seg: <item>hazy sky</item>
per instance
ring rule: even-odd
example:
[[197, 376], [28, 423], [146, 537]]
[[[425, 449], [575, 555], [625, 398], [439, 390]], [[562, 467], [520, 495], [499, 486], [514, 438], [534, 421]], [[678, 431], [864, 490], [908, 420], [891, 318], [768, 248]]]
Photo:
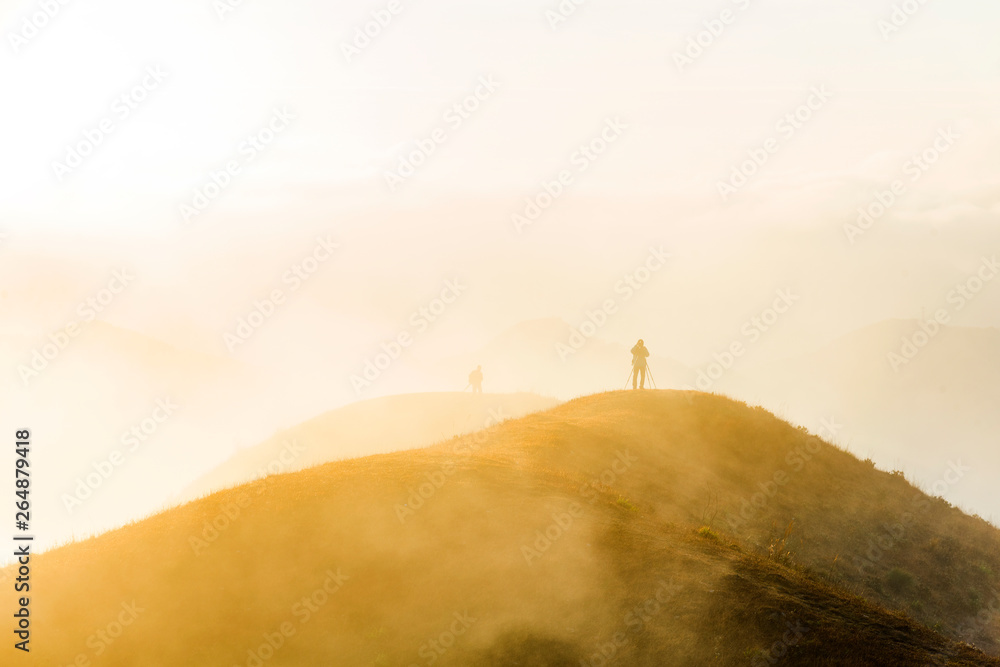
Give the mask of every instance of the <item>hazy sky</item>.
[[[818, 203], [837, 192], [846, 211], [853, 204], [839, 188], [885, 177], [931, 143], [939, 127], [961, 128], [962, 139], [942, 173], [930, 174], [920, 197], [927, 203], [959, 181], [966, 191], [996, 186], [997, 113], [1000, 48], [994, 39], [1000, 7], [988, 2], [929, 2], [885, 39], [877, 23], [892, 17], [893, 2], [718, 2], [714, 3], [586, 2], [553, 30], [546, 15], [558, 2], [407, 2], [363, 51], [348, 63], [342, 49], [385, 3], [297, 2], [279, 5], [246, 0], [220, 18], [213, 0], [156, 4], [101, 0], [68, 4], [15, 53], [9, 37], [38, 4], [4, 2], [1, 17], [9, 33], [0, 60], [0, 83], [6, 92], [2, 197], [7, 227], [43, 222], [91, 231], [110, 228], [166, 233], [177, 231], [177, 207], [214, 170], [238, 155], [244, 137], [266, 125], [275, 107], [287, 107], [297, 118], [200, 220], [235, 212], [281, 211], [283, 228], [298, 214], [353, 206], [401, 206], [461, 192], [518, 198], [564, 167], [579, 144], [594, 137], [607, 117], [619, 117], [630, 126], [620, 142], [574, 182], [574, 194], [652, 194], [685, 202], [703, 214], [713, 211], [738, 227], [735, 212], [766, 196], [772, 215], [780, 212], [770, 194], [795, 186], [794, 204]], [[814, 86], [825, 86], [833, 96], [778, 152], [729, 207], [720, 211], [716, 183], [775, 131], [775, 123], [803, 103]], [[494, 76], [498, 87], [399, 191], [390, 197], [382, 176], [402, 150], [440, 125], [447, 109], [473, 91], [480, 76]], [[80, 168], [59, 183], [51, 164], [105, 116], [115, 118], [115, 130]], [[142, 81], [147, 66], [160, 66], [167, 77], [124, 120], [111, 113], [114, 100]], [[674, 56], [726, 10], [732, 22], [681, 72]], [[995, 199], [977, 202], [989, 211]]]
[[[929, 0], [912, 15], [896, 14], [891, 0], [660, 2], [589, 0], [561, 18], [559, 0], [480, 3], [437, 0], [350, 3], [181, 0], [162, 3], [90, 0], [51, 4], [0, 0], [0, 133], [0, 351], [10, 367], [0, 390], [19, 381], [13, 368], [124, 268], [136, 277], [99, 318], [184, 348], [317, 379], [323, 387], [300, 412], [314, 413], [354, 398], [349, 379], [384, 341], [413, 328], [411, 318], [455, 280], [466, 289], [394, 370], [406, 378], [412, 366], [475, 350], [524, 319], [560, 317], [576, 327], [609, 297], [621, 307], [599, 336], [624, 345], [643, 335], [654, 353], [696, 366], [741, 337], [741, 327], [789, 289], [797, 305], [746, 357], [748, 366], [806, 351], [866, 324], [930, 312], [1000, 248], [1000, 85], [999, 5], [994, 2]], [[22, 416], [59, 424], [63, 445], [82, 448], [62, 473], [71, 481], [159, 396], [135, 396], [110, 419], [90, 414], [92, 433], [61, 423], [56, 403], [83, 390], [60, 388], [53, 406], [17, 393]], [[287, 302], [247, 344], [228, 350], [224, 335], [274, 288], [286, 289]], [[960, 326], [1000, 326], [1000, 280], [954, 318]], [[646, 264], [653, 248], [671, 258], [628, 300], [616, 287]], [[293, 291], [286, 275], [315, 253], [321, 238], [340, 247]], [[274, 420], [253, 427], [275, 429], [291, 418], [260, 395], [239, 408]], [[401, 182], [385, 177], [418, 149], [420, 165]], [[860, 207], [877, 211], [891, 197], [887, 213], [851, 233]], [[201, 433], [217, 460], [228, 454], [232, 438]], [[177, 453], [175, 474], [184, 483], [190, 458]], [[356, 35], [382, 18], [367, 45]], [[160, 490], [151, 490], [146, 507], [163, 500]]]
[[[775, 347], [813, 343], [887, 317], [915, 317], [994, 250], [1000, 201], [999, 46], [994, 38], [1000, 7], [986, 2], [928, 2], [912, 15], [895, 13], [892, 2], [586, 2], [558, 21], [559, 2], [292, 3], [279, 6], [247, 0], [235, 7], [211, 0], [154, 4], [107, 1], [66, 4], [36, 32], [24, 20], [40, 21], [36, 3], [3, 3], [8, 48], [0, 50], [0, 83], [11, 101], [3, 107], [4, 151], [0, 167], [0, 219], [13, 299], [19, 291], [14, 277], [32, 269], [85, 293], [118, 264], [139, 268], [141, 296], [107, 318], [184, 345], [220, 352], [220, 332], [324, 233], [342, 241], [342, 252], [304, 291], [339, 333], [341, 350], [389, 334], [448, 278], [461, 276], [476, 286], [436, 339], [445, 351], [459, 338], [479, 343], [523, 318], [561, 316], [574, 323], [656, 244], [673, 254], [670, 270], [654, 278], [641, 303], [604, 332], [628, 339], [655, 308], [665, 319], [689, 325], [657, 342], [691, 364], [710, 352], [781, 287], [803, 291], [808, 312]], [[845, 227], [898, 180], [903, 190], [885, 217], [851, 240]], [[562, 173], [569, 176], [563, 191], [535, 222], [518, 229], [513, 220]], [[393, 191], [385, 176], [404, 156], [431, 142], [435, 150]], [[965, 314], [967, 325], [998, 325], [1000, 295], [988, 294]], [[68, 152], [89, 136], [101, 139], [81, 164], [67, 172]], [[584, 156], [581, 147], [614, 127], [601, 155]], [[213, 175], [223, 185], [196, 216], [192, 212]], [[739, 167], [753, 174], [723, 196], [719, 188]], [[380, 16], [383, 23], [366, 45], [356, 35]], [[453, 107], [478, 92], [474, 110], [457, 114]], [[929, 150], [934, 160], [915, 170], [914, 159]], [[270, 143], [246, 143], [263, 131]]]

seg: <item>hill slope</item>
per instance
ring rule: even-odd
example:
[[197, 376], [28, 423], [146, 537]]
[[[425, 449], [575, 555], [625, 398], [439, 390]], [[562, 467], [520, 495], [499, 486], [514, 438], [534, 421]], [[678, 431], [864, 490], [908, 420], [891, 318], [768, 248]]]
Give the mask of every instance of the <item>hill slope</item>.
[[[951, 638], [962, 636], [962, 620], [986, 609], [986, 595], [971, 600], [970, 589], [989, 590], [999, 543], [996, 529], [919, 494], [902, 479], [881, 472], [758, 409], [712, 396], [671, 391], [595, 395], [428, 448], [339, 462], [230, 489], [125, 528], [35, 557], [34, 664], [70, 664], [79, 654], [102, 665], [549, 665], [764, 665], [780, 659], [785, 665], [1000, 665], [997, 660]], [[880, 524], [917, 503], [903, 532], [866, 566], [859, 558]], [[740, 506], [780, 469], [787, 473], [752, 513], [739, 518]], [[988, 615], [972, 630], [987, 637], [996, 621]], [[910, 615], [886, 609], [871, 600], [909, 609]], [[782, 540], [782, 529], [794, 518], [792, 538]], [[811, 457], [798, 468], [789, 452]]]
[[[48, 545], [59, 544], [74, 535], [95, 534], [164, 507], [164, 499], [178, 490], [178, 481], [192, 479], [192, 461], [222, 456], [238, 434], [257, 442], [271, 432], [290, 411], [268, 399], [266, 411], [261, 409], [264, 381], [254, 368], [230, 359], [179, 349], [142, 334], [97, 320], [80, 325], [78, 336], [64, 340], [66, 346], [53, 357], [56, 346], [46, 336], [0, 335], [0, 363], [11, 372], [0, 378], [0, 406], [23, 423], [38, 424], [47, 446], [36, 451], [34, 465], [49, 472], [33, 498], [38, 538]], [[94, 471], [94, 465], [109, 458], [116, 450], [127, 460], [129, 474], [116, 474], [96, 485], [81, 482]], [[134, 449], [122, 439], [155, 413], [160, 416], [153, 431], [144, 433], [140, 448]], [[302, 416], [294, 412], [285, 423], [299, 422]], [[67, 505], [67, 498], [85, 501], [83, 505]], [[161, 410], [160, 404], [177, 406], [169, 411]], [[40, 356], [45, 345], [49, 358]]]
[[462, 434], [476, 431], [511, 418], [554, 407], [559, 400], [530, 394], [481, 394], [452, 392], [399, 395], [363, 401], [330, 411], [295, 427], [281, 432], [264, 442], [243, 450], [190, 485], [182, 494], [183, 499], [193, 499], [210, 492], [267, 475], [294, 471], [340, 459], [425, 446]]
[[[996, 369], [1000, 367], [1000, 330], [942, 326], [923, 348], [912, 347], [918, 353], [910, 360], [902, 355], [903, 341], [922, 331], [917, 321], [897, 320], [878, 323], [840, 338], [814, 352], [729, 375], [718, 384], [725, 393], [777, 409], [795, 423], [816, 424], [833, 416], [845, 428], [842, 437], [850, 440], [852, 449], [870, 456], [883, 467], [900, 467], [899, 460], [908, 461], [906, 473], [933, 484], [941, 472], [940, 452], [947, 448], [951, 458], [975, 463], [979, 469], [996, 469], [1000, 464], [994, 437], [1000, 429], [1000, 385], [996, 381]], [[1000, 518], [1000, 505], [991, 476], [970, 474], [949, 492], [956, 503], [977, 507], [984, 516]], [[888, 354], [895, 353], [895, 369]]]

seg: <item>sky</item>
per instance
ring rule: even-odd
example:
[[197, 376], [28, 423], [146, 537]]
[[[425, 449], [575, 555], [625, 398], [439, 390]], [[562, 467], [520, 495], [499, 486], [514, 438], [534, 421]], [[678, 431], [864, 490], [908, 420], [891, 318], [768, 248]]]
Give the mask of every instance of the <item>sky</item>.
[[[264, 209], [292, 213], [316, 195], [331, 212], [351, 207], [431, 205], [456, 194], [514, 196], [527, 192], [566, 164], [575, 148], [598, 132], [605, 119], [618, 117], [630, 127], [619, 144], [574, 183], [574, 194], [671, 197], [737, 225], [733, 210], [787, 187], [809, 185], [804, 195], [819, 198], [840, 186], [882, 177], [928, 145], [940, 128], [961, 127], [969, 142], [939, 182], [976, 175], [981, 187], [996, 182], [987, 158], [997, 139], [998, 47], [991, 40], [1000, 9], [986, 2], [925, 3], [902, 27], [884, 37], [878, 24], [893, 15], [891, 2], [791, 3], [787, 2], [585, 3], [553, 29], [545, 14], [559, 3], [400, 2], [391, 20], [359, 54], [344, 55], [344, 46], [387, 4], [298, 2], [280, 7], [246, 0], [222, 14], [211, 0], [154, 5], [110, 1], [67, 4], [27, 43], [9, 44], [37, 3], [4, 3], [1, 18], [9, 33], [0, 61], [0, 80], [15, 102], [4, 107], [7, 135], [1, 201], [15, 218], [8, 226], [40, 224], [89, 232], [117, 228], [137, 234], [176, 233], [176, 208], [213, 170], [239, 155], [244, 138], [267, 124], [275, 107], [286, 108], [296, 119], [212, 208], [215, 215]], [[744, 194], [723, 207], [716, 186], [749, 151], [775, 133], [774, 124], [801, 105], [818, 85], [832, 96], [781, 148]], [[390, 194], [383, 178], [400, 153], [439, 126], [447, 109], [473, 91], [483, 75], [497, 80], [497, 90], [458, 128], [447, 127], [449, 138], [406, 185]], [[80, 168], [59, 180], [51, 166], [82, 134], [110, 114], [116, 127]], [[160, 67], [166, 76], [124, 120], [111, 112], [115, 99], [141, 83], [147, 66]], [[679, 68], [675, 57], [726, 11], [731, 20], [691, 63]]]
[[[31, 39], [12, 42], [38, 7], [35, 3], [4, 3], [0, 18], [7, 27], [8, 48], [0, 52], [0, 82], [14, 101], [1, 111], [6, 131], [0, 200], [10, 253], [39, 247], [84, 261], [77, 249], [85, 242], [146, 266], [176, 295], [184, 289], [172, 273], [215, 247], [220, 255], [273, 251], [277, 242], [301, 248], [315, 231], [334, 231], [348, 242], [340, 262], [379, 294], [415, 274], [428, 273], [425, 291], [471, 262], [489, 285], [507, 278], [511, 264], [525, 280], [552, 284], [555, 297], [526, 308], [522, 290], [511, 290], [482, 338], [521, 319], [555, 314], [572, 319], [598, 287], [625, 270], [654, 242], [670, 245], [676, 259], [735, 282], [752, 273], [760, 277], [756, 295], [798, 280], [799, 269], [781, 259], [782, 244], [791, 256], [845, 254], [854, 267], [883, 263], [900, 277], [903, 251], [918, 254], [929, 285], [899, 294], [895, 311], [837, 313], [840, 333], [887, 316], [912, 316], [929, 296], [980, 259], [973, 254], [942, 257], [936, 234], [989, 251], [998, 202], [998, 47], [991, 38], [1000, 8], [985, 2], [925, 3], [892, 32], [893, 2], [827, 2], [804, 7], [790, 2], [584, 3], [564, 20], [554, 21], [559, 3], [516, 2], [493, 5], [448, 2], [346, 5], [304, 2], [278, 7], [248, 0], [234, 7], [206, 0], [157, 5], [107, 1], [64, 5]], [[846, 227], [898, 178], [910, 178], [906, 165], [933, 145], [941, 131], [958, 138], [868, 233], [851, 239]], [[411, 176], [392, 190], [385, 177], [439, 128], [446, 138]], [[535, 222], [521, 227], [515, 220], [566, 169], [572, 181]], [[69, 173], [56, 165], [107, 118], [113, 130]], [[722, 196], [719, 187], [773, 139], [777, 148], [741, 187]], [[580, 148], [598, 137], [608, 121], [624, 129], [600, 156], [581, 160]], [[355, 53], [344, 50], [379, 12], [392, 19]], [[277, 112], [293, 118], [259, 151], [246, 138], [266, 130]], [[448, 111], [476, 92], [481, 78], [497, 82], [464, 118]], [[195, 216], [190, 212], [214, 173], [227, 183]], [[126, 110], [120, 98], [146, 82], [154, 85]], [[880, 268], [860, 269], [866, 284], [879, 280]], [[358, 318], [378, 321], [382, 303]], [[150, 322], [122, 322], [141, 329], [161, 326]], [[995, 326], [996, 318], [984, 313], [977, 323]], [[786, 120], [804, 109], [806, 121]]]
[[[599, 335], [622, 345], [644, 336], [655, 353], [696, 367], [730, 344], [784, 289], [799, 297], [795, 310], [756, 345], [746, 363], [759, 364], [811, 351], [865, 325], [931, 312], [998, 250], [1000, 202], [1000, 45], [995, 38], [1000, 5], [972, 0], [795, 2], [776, 0], [682, 2], [514, 0], [501, 3], [407, 0], [346, 3], [183, 0], [167, 3], [71, 0], [65, 4], [0, 0], [0, 133], [0, 337], [12, 354], [6, 382], [34, 345], [78, 316], [78, 304], [100, 293], [117, 270], [131, 271], [136, 278], [100, 315], [101, 320], [194, 353], [277, 371], [287, 378], [324, 377], [331, 406], [355, 399], [349, 378], [389, 340], [412, 328], [412, 317], [456, 281], [464, 292], [408, 352], [413, 362], [429, 363], [474, 350], [526, 319], [560, 318], [577, 327], [610, 297], [621, 306]], [[955, 316], [955, 325], [1000, 327], [999, 282]], [[288, 298], [249, 341], [233, 346], [226, 338], [277, 288]], [[615, 288], [643, 267], [654, 249], [670, 259], [627, 299]], [[325, 242], [335, 249], [300, 283], [287, 278]]]

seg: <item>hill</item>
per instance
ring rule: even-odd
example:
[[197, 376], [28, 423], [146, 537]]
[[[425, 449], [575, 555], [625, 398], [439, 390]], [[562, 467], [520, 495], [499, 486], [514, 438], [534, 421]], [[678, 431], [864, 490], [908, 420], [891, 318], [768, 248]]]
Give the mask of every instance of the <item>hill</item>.
[[[60, 350], [46, 335], [38, 336], [22, 333], [0, 335], [0, 360], [10, 372], [0, 382], [0, 401], [21, 423], [38, 424], [47, 446], [36, 451], [34, 464], [50, 472], [34, 499], [39, 537], [47, 545], [58, 544], [74, 535], [97, 533], [164, 507], [164, 499], [178, 490], [177, 480], [190, 481], [192, 460], [225, 456], [237, 434], [259, 441], [281, 424], [272, 422], [289, 413], [270, 399], [267, 412], [257, 409], [265, 386], [255, 369], [237, 361], [177, 348], [136, 332], [97, 320], [80, 325], [76, 337], [53, 337], [64, 345]], [[94, 485], [82, 482], [116, 451], [128, 462], [112, 475], [101, 477]], [[134, 428], [142, 428], [139, 447], [134, 447]], [[296, 414], [287, 423], [297, 423], [303, 418]], [[160, 405], [177, 406], [165, 410]]]
[[110, 533], [35, 557], [33, 664], [70, 664], [80, 655], [102, 665], [535, 665], [766, 665], [1000, 665], [1000, 661], [958, 640], [967, 639], [995, 652], [992, 590], [1000, 541], [996, 529], [916, 490], [900, 477], [884, 473], [760, 409], [710, 395], [676, 392], [623, 392], [592, 396], [424, 449], [337, 462], [232, 488]]
[[[977, 469], [996, 469], [1000, 464], [994, 436], [1000, 429], [1000, 383], [996, 383], [996, 369], [1000, 367], [1000, 330], [948, 326], [940, 327], [929, 340], [920, 337], [921, 326], [914, 320], [893, 320], [872, 325], [839, 338], [812, 352], [725, 377], [718, 388], [726, 393], [774, 409], [797, 424], [818, 424], [833, 417], [844, 428], [841, 437], [850, 442], [853, 451], [861, 452], [887, 468], [903, 468], [911, 477], [933, 483], [946, 463], [939, 454], [946, 448], [950, 459], [976, 463]], [[949, 498], [958, 503], [979, 508], [985, 516], [1000, 517], [1000, 505], [991, 476], [972, 474], [950, 489]], [[902, 355], [904, 341], [915, 338], [925, 345], [906, 350], [912, 359]]]
[[453, 392], [399, 395], [363, 401], [330, 411], [293, 428], [282, 431], [266, 441], [243, 450], [194, 482], [181, 494], [184, 500], [196, 498], [211, 492], [270, 474], [290, 472], [341, 459], [426, 446], [459, 435], [479, 430], [508, 419], [551, 408], [558, 404], [559, 400], [530, 394], [480, 394]]

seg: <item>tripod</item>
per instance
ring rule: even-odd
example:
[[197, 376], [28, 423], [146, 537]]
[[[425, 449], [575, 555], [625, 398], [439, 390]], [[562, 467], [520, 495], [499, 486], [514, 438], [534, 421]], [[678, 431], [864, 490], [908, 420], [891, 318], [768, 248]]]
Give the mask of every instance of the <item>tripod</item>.
[[[647, 377], [649, 377], [652, 388], [656, 390], [656, 383], [648, 363], [647, 363], [645, 368]], [[637, 370], [634, 366], [627, 377], [624, 389], [627, 389], [629, 381], [632, 379]]]

